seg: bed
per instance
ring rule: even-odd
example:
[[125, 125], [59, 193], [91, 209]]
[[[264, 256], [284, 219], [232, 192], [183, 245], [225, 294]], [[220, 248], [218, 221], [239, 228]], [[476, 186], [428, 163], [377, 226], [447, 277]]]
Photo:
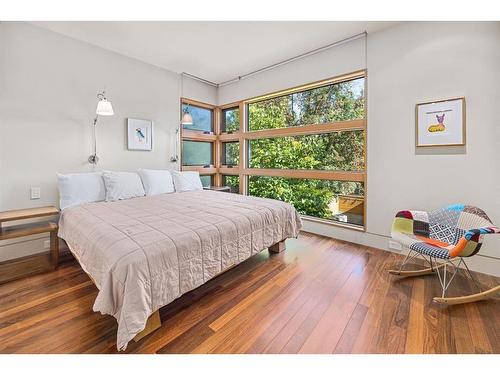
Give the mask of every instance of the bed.
[[196, 288], [219, 274], [267, 248], [281, 246], [287, 238], [297, 237], [302, 224], [299, 215], [292, 205], [280, 201], [212, 191], [190, 191], [129, 199], [112, 202], [87, 203], [65, 209], [61, 212], [58, 236], [65, 240], [69, 248], [84, 270], [95, 283], [99, 291], [93, 307], [94, 311], [114, 316], [118, 322], [117, 345], [118, 350], [125, 350], [130, 340], [147, 331], [147, 325], [158, 310], [183, 294]]

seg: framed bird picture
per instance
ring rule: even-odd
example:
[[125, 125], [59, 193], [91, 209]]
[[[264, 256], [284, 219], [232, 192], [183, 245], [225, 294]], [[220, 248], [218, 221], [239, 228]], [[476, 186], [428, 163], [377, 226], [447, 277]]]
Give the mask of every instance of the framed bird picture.
[[448, 99], [416, 104], [416, 147], [442, 146], [461, 146], [465, 145], [466, 129], [465, 97]]
[[127, 130], [128, 146], [128, 150], [133, 150], [152, 151], [153, 147], [153, 124], [151, 120], [140, 119], [132, 118], [127, 118]]

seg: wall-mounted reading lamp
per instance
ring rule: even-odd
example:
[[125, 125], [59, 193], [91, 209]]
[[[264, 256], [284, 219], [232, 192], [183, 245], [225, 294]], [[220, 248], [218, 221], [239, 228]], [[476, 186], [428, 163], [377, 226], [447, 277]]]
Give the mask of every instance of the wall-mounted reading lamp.
[[[186, 125], [193, 125], [193, 120], [191, 115], [189, 112], [189, 105], [183, 110], [183, 114], [181, 119], [180, 126], [182, 127]], [[179, 141], [179, 136], [180, 128], [176, 128], [175, 131], [176, 136], [175, 145], [175, 150], [174, 154], [170, 159], [171, 162], [177, 162], [179, 158], [177, 148], [177, 144], [180, 140]]]
[[193, 120], [191, 115], [189, 112], [189, 105], [187, 105], [183, 112], [182, 118], [181, 121], [181, 126], [189, 125], [193, 125]]
[[[180, 123], [181, 128], [186, 125], [193, 125], [193, 120], [192, 116], [189, 111], [189, 103], [183, 111]], [[180, 128], [177, 128], [176, 131], [175, 150], [174, 154], [170, 159], [171, 162], [177, 162], [179, 158], [177, 148], [177, 144], [180, 140], [179, 139]], [[181, 73], [181, 99], [183, 96], [183, 89], [184, 83], [183, 79], [185, 73]]]
[[115, 115], [111, 103], [107, 99], [105, 95], [105, 91], [101, 91], [103, 92], [98, 93], [97, 97], [99, 100], [97, 104], [96, 112], [96, 116], [93, 123], [93, 131], [94, 151], [93, 155], [89, 156], [88, 161], [91, 164], [97, 165], [99, 159], [97, 155], [96, 127], [99, 116], [110, 116]]

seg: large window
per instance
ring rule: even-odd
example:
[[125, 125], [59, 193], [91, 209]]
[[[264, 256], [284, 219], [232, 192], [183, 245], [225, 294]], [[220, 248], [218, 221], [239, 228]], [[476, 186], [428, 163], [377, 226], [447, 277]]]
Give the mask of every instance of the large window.
[[183, 140], [182, 164], [184, 170], [197, 170], [203, 175], [204, 185], [229, 186], [232, 192], [282, 200], [293, 204], [304, 217], [332, 223], [354, 226], [361, 229], [364, 225], [365, 201], [366, 160], [365, 71], [359, 71], [339, 77], [220, 107], [185, 100], [183, 107], [193, 112], [193, 126], [184, 129]]
[[247, 104], [248, 127], [247, 140], [247, 159], [245, 173], [247, 180], [247, 193], [254, 196], [278, 199], [291, 203], [304, 216], [360, 227], [364, 226], [365, 126], [364, 71], [360, 74], [288, 91], [251, 100]]

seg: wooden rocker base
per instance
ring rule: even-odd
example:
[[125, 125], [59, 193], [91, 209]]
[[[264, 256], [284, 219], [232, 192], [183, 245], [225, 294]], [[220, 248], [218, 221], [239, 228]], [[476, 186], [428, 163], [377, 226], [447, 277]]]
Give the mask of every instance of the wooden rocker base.
[[140, 332], [134, 337], [134, 341], [137, 342], [154, 331], [161, 327], [161, 322], [159, 310], [157, 310], [149, 317], [146, 323], [144, 330]]
[[393, 275], [403, 276], [404, 277], [421, 276], [426, 275], [433, 274], [437, 271], [436, 270], [444, 266], [444, 263], [433, 268], [429, 268], [418, 270], [409, 271], [389, 270], [388, 272]]
[[443, 297], [445, 298], [437, 297], [433, 297], [433, 301], [444, 304], [450, 305], [454, 305], [474, 302], [482, 300], [494, 295], [500, 291], [500, 285], [482, 292], [466, 296], [456, 297]]

